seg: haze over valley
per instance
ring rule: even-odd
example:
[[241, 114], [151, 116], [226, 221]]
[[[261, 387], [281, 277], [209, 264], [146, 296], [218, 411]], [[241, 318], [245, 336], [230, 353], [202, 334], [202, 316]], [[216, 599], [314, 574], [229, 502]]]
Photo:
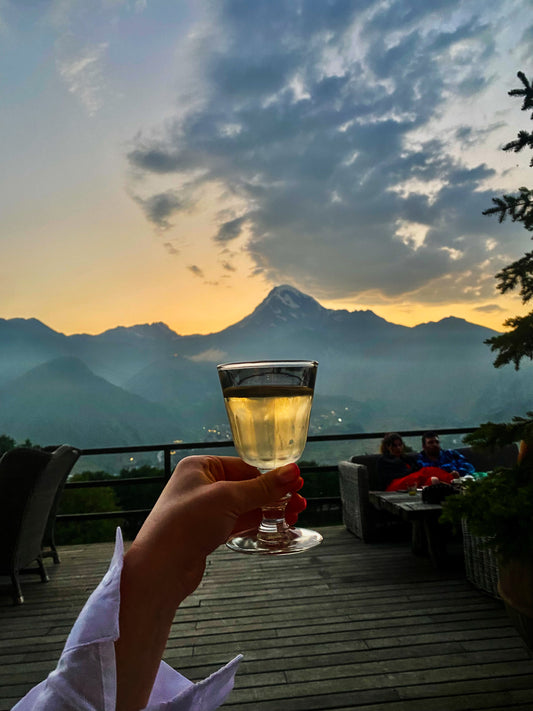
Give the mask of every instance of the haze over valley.
[[272, 358], [312, 358], [320, 361], [310, 433], [358, 432], [416, 428], [474, 426], [483, 421], [505, 419], [529, 410], [533, 392], [529, 362], [517, 373], [511, 367], [495, 370], [490, 349], [483, 341], [496, 332], [454, 317], [409, 328], [390, 323], [371, 312], [325, 309], [313, 298], [287, 285], [274, 288], [249, 316], [218, 333], [181, 336], [162, 323], [118, 327], [96, 335], [63, 335], [34, 319], [0, 319], [0, 432], [23, 442], [25, 438], [42, 445], [65, 442], [82, 447], [99, 447], [230, 438], [215, 365], [224, 361]]

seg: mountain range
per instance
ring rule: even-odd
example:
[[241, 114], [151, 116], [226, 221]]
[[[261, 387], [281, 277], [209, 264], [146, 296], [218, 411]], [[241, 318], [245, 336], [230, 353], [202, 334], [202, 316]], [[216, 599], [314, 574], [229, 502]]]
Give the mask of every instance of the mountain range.
[[473, 426], [482, 421], [502, 419], [528, 411], [533, 393], [530, 363], [519, 370], [492, 368], [492, 353], [483, 341], [497, 332], [453, 317], [411, 328], [390, 323], [370, 311], [333, 310], [322, 307], [315, 299], [286, 284], [274, 288], [249, 316], [219, 332], [205, 335], [178, 335], [162, 322], [110, 329], [98, 335], [58, 333], [36, 319], [0, 319], [0, 432], [21, 441], [26, 438], [41, 444], [67, 442], [82, 447], [152, 444], [177, 440], [195, 441], [230, 436], [215, 367], [221, 361], [313, 358], [320, 362], [310, 431], [328, 433], [434, 427]]

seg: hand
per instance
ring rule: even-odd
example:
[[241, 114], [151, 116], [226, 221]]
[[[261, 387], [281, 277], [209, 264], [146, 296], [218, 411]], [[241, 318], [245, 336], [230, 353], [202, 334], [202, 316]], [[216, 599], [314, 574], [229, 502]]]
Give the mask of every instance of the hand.
[[208, 554], [225, 542], [231, 533], [254, 527], [261, 519], [260, 507], [273, 503], [288, 493], [293, 494], [286, 511], [286, 520], [293, 524], [307, 503], [297, 492], [303, 484], [298, 468], [294, 463], [259, 476], [258, 470], [233, 457], [196, 456], [183, 459], [178, 465], [149, 516], [125, 556], [121, 580], [120, 637], [115, 643], [117, 682], [117, 711], [134, 711], [146, 707], [177, 607], [200, 583]]
[[193, 590], [200, 581], [207, 555], [224, 543], [231, 534], [258, 526], [261, 519], [260, 507], [278, 500], [287, 493], [293, 494], [286, 509], [286, 519], [289, 524], [295, 523], [298, 515], [306, 506], [305, 499], [296, 493], [303, 485], [298, 466], [294, 463], [259, 476], [258, 470], [235, 457], [193, 456], [182, 459], [131, 547], [148, 546], [152, 549], [152, 555], [158, 556], [167, 568], [169, 562], [177, 557], [181, 558], [180, 567], [182, 576], [185, 556], [187, 572], [195, 571], [198, 578]]

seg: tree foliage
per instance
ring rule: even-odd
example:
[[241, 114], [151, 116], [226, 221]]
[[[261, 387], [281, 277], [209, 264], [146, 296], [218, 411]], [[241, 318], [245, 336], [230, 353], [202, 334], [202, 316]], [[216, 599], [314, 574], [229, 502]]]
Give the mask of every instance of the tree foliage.
[[23, 443], [17, 443], [15, 439], [8, 435], [2, 434], [0, 437], [0, 457], [6, 452], [10, 450], [20, 446], [26, 447], [30, 447], [39, 446], [34, 444], [27, 438]]
[[[97, 488], [90, 488], [68, 489], [63, 491], [58, 512], [60, 514], [91, 513], [114, 511], [119, 510], [117, 498], [112, 487], [99, 487]], [[117, 525], [122, 525], [124, 521], [115, 519], [102, 519], [88, 522], [84, 521], [76, 522], [56, 522], [56, 540], [60, 545], [73, 544], [79, 544], [108, 541], [113, 541]], [[112, 480], [113, 476], [103, 471], [86, 471], [71, 475], [69, 482]]]
[[[513, 317], [504, 322], [512, 330], [491, 338], [486, 341], [497, 354], [494, 364], [496, 368], [512, 362], [518, 371], [522, 357], [533, 359], [533, 311], [523, 317]], [[492, 199], [494, 205], [482, 213], [486, 215], [497, 215], [500, 223], [509, 218], [514, 222], [520, 222], [527, 231], [533, 231], [533, 190], [521, 186], [515, 195], [507, 194]], [[517, 289], [524, 304], [529, 302], [533, 296], [533, 252], [528, 252], [521, 258], [507, 266], [496, 274], [497, 288], [502, 294]], [[508, 91], [509, 96], [523, 97], [522, 110], [527, 111], [533, 109], [533, 86], [522, 71], [517, 74], [524, 87]], [[533, 149], [533, 132], [522, 130], [517, 133], [517, 138], [503, 146], [504, 151], [519, 152], [525, 148]], [[529, 165], [533, 167], [533, 157]], [[533, 110], [530, 118], [533, 119]]]
[[[516, 416], [508, 423], [485, 422], [474, 432], [465, 437], [465, 442], [474, 446], [496, 448], [521, 440], [520, 451], [516, 465], [509, 469], [497, 469], [482, 479], [470, 482], [461, 496], [449, 496], [443, 507], [443, 520], [457, 524], [466, 517], [470, 531], [475, 535], [487, 538], [487, 544], [494, 547], [503, 560], [524, 557], [529, 560], [533, 550], [533, 529], [531, 522], [533, 511], [533, 410], [524, 417]], [[497, 368], [512, 361], [517, 371], [523, 357], [533, 359], [533, 311], [525, 316], [508, 319], [504, 324], [512, 330], [486, 341], [498, 355], [494, 363]], [[500, 198], [493, 198], [493, 206], [482, 214], [497, 215], [501, 223], [508, 217], [513, 221], [521, 223], [526, 230], [533, 231], [533, 191], [522, 186], [517, 195], [505, 195]], [[504, 293], [518, 288], [523, 304], [528, 303], [533, 296], [533, 252], [529, 252], [496, 274], [499, 292]], [[522, 110], [533, 109], [533, 87], [524, 74], [519, 71], [518, 76], [524, 87], [510, 91], [509, 95], [523, 97]], [[516, 140], [505, 145], [503, 150], [518, 152], [527, 147], [533, 150], [533, 132], [520, 131]]]
[[[514, 416], [511, 422], [503, 423], [498, 423], [488, 422], [483, 424], [475, 431], [469, 434], [464, 437], [464, 442], [472, 446], [476, 447], [493, 449], [502, 447], [516, 442], [522, 440], [528, 443], [533, 443], [533, 411], [528, 411], [525, 417], [519, 416]], [[533, 454], [530, 451], [528, 458]]]
[[[123, 510], [141, 510], [151, 509], [160, 495], [164, 485], [160, 482], [152, 483], [148, 481], [134, 485], [124, 485], [117, 488], [116, 492], [119, 508]], [[123, 468], [118, 475], [120, 479], [132, 479], [162, 477], [164, 473], [161, 469], [148, 465], [144, 465], [134, 468]], [[144, 521], [145, 515], [129, 516], [122, 525], [124, 537], [129, 540], [135, 537]]]
[[0, 456], [6, 452], [12, 449], [16, 446], [16, 441], [11, 437], [7, 435], [3, 434], [4, 435], [0, 435]]

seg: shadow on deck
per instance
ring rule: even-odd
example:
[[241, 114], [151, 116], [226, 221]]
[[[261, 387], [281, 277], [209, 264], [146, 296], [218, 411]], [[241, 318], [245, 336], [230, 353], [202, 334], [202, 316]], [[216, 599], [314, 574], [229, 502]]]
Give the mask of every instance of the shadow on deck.
[[[413, 557], [406, 542], [365, 545], [339, 526], [322, 529], [324, 544], [308, 554], [268, 560], [242, 556], [220, 548], [210, 559], [202, 586], [178, 611], [164, 659], [196, 682], [240, 653], [244, 654], [234, 691], [223, 708], [229, 711], [310, 711], [316, 709], [372, 711], [443, 711], [533, 709], [533, 659], [511, 625], [501, 604], [473, 588], [465, 579], [460, 564], [438, 573], [426, 559]], [[107, 568], [112, 552], [111, 544], [63, 547], [61, 566], [48, 565], [51, 581], [45, 585], [29, 576], [22, 581], [26, 603], [18, 608], [12, 606], [7, 585], [0, 585], [0, 711], [6, 711], [29, 689], [52, 670], [78, 611]]]

